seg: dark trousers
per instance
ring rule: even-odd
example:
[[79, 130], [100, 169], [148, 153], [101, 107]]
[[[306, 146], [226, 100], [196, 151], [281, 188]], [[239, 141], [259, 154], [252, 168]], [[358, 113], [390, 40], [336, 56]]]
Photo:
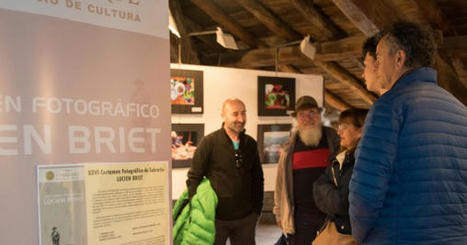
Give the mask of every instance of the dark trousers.
[[295, 221], [295, 234], [287, 236], [289, 245], [310, 245], [315, 238], [317, 233], [323, 225], [326, 215], [320, 212], [301, 212], [299, 211], [295, 213], [294, 217]]
[[230, 220], [228, 221], [216, 219], [215, 245], [225, 245], [228, 237], [229, 238], [231, 245], [255, 245], [255, 230], [258, 216], [254, 211], [251, 214], [243, 218], [235, 220]]

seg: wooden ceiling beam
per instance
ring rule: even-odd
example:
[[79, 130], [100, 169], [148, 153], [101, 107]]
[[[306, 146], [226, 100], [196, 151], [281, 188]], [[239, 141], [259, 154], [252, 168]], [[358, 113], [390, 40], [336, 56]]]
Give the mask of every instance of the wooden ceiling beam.
[[425, 18], [432, 28], [441, 30], [443, 32], [447, 32], [451, 31], [455, 33], [456, 32], [445, 17], [438, 6], [437, 5], [433, 0], [409, 0], [405, 2], [407, 3], [405, 4], [411, 4], [412, 2], [416, 5], [416, 9], [420, 11], [421, 15], [425, 17]]
[[[452, 61], [453, 67], [458, 75], [461, 77], [467, 78], [467, 71], [464, 66], [463, 62], [459, 59], [458, 58], [454, 58]], [[467, 87], [467, 83], [462, 84], [466, 87]], [[461, 81], [463, 81], [462, 79]]]
[[[184, 23], [190, 32], [198, 32], [207, 31], [198, 24], [196, 23], [191, 19], [185, 16], [185, 21]], [[201, 35], [197, 36], [191, 36], [191, 38], [196, 38], [200, 40], [204, 43], [212, 46], [213, 44], [212, 39], [208, 37], [210, 36], [204, 35]], [[220, 45], [217, 46], [219, 46], [219, 50], [223, 50]]]
[[356, 78], [346, 70], [335, 63], [331, 62], [321, 62], [317, 61], [313, 63], [335, 79], [349, 87], [355, 91], [367, 104], [372, 105], [375, 100], [376, 102], [376, 96], [374, 95], [364, 88]]
[[340, 111], [343, 111], [352, 108], [352, 106], [351, 106], [339, 98], [339, 97], [332, 93], [328, 90], [325, 89], [324, 94], [324, 98], [327, 104]]
[[174, 33], [169, 32], [170, 50], [170, 62], [173, 63], [177, 63], [178, 61], [178, 46], [179, 38], [173, 34]]
[[304, 18], [310, 23], [312, 24], [313, 28], [319, 29], [319, 33], [322, 33], [323, 37], [318, 40], [328, 40], [337, 38], [342, 37], [346, 34], [337, 27], [337, 26], [317, 9], [312, 5], [314, 4], [308, 2], [304, 0], [289, 0], [294, 6], [297, 11], [301, 13]]
[[[461, 60], [457, 58], [453, 58], [452, 61], [452, 69], [448, 64], [444, 64], [446, 71], [442, 70], [441, 72], [448, 72], [447, 76], [448, 75], [452, 74], [452, 70], [454, 70], [457, 75], [459, 79], [457, 83], [452, 82], [453, 81], [452, 79], [450, 84], [449, 82], [450, 90], [448, 91], [455, 91], [455, 93], [454, 93], [459, 100], [465, 105], [467, 105], [467, 72]], [[442, 60], [444, 59], [439, 59]]]
[[440, 48], [441, 49], [443, 53], [448, 53], [449, 56], [456, 57], [467, 57], [467, 35], [462, 36], [444, 37], [443, 40], [442, 44]]
[[295, 31], [285, 22], [278, 17], [270, 10], [264, 6], [256, 0], [236, 0], [241, 6], [254, 16], [269, 29], [284, 38], [288, 41], [294, 41], [303, 38], [300, 34]]
[[361, 57], [361, 49], [362, 45], [366, 39], [366, 37], [362, 35], [358, 35], [356, 36], [348, 37], [337, 40], [331, 41], [322, 42], [318, 42], [315, 44], [317, 47], [317, 55], [321, 60], [330, 61], [335, 61], [345, 59], [349, 59]]
[[[346, 59], [354, 59], [361, 56], [361, 46], [366, 38], [365, 36], [355, 36], [353, 37], [345, 38], [335, 41], [319, 42], [315, 43], [317, 50], [314, 61], [336, 61]], [[257, 67], [272, 66], [275, 64], [276, 48], [266, 48], [262, 49], [257, 49], [249, 51], [242, 55], [242, 56], [237, 63], [238, 66], [243, 67]], [[303, 55], [298, 46], [291, 46], [287, 47], [279, 48], [279, 55], [278, 60], [279, 64], [295, 64], [303, 62], [307, 57]]]
[[[181, 53], [177, 52], [177, 56], [182, 63], [193, 64], [200, 64], [198, 53], [193, 42], [187, 35], [189, 31], [185, 25], [186, 21], [182, 11], [182, 9], [179, 1], [169, 1], [169, 7], [173, 17], [179, 33], [181, 37], [178, 41], [180, 42], [181, 48], [180, 52]], [[179, 54], [182, 57], [178, 57]]]
[[302, 71], [298, 69], [291, 65], [283, 64], [285, 65], [279, 65], [279, 70], [283, 72], [296, 73], [303, 73]]
[[395, 10], [394, 5], [391, 0], [380, 0], [376, 1], [372, 0], [332, 0], [333, 2], [350, 21], [361, 31], [367, 36], [372, 36], [380, 31], [384, 27], [389, 24], [395, 21], [404, 19], [400, 16], [400, 12]]
[[259, 47], [267, 47], [259, 41], [250, 33], [238, 23], [230, 17], [217, 6], [210, 0], [191, 0], [194, 4], [202, 10], [208, 15], [216, 22], [220, 25], [225, 28], [235, 36], [243, 41], [252, 48]]
[[[317, 50], [315, 58], [316, 61], [338, 61], [346, 59], [353, 59], [355, 63], [361, 67], [362, 63], [357, 59], [361, 57], [361, 46], [367, 37], [358, 35], [359, 36], [349, 37], [334, 41], [320, 42], [315, 43]], [[241, 55], [241, 58], [236, 58], [238, 67], [257, 67], [274, 66], [275, 62], [276, 48], [264, 48], [262, 49], [256, 49], [248, 51]], [[453, 57], [467, 57], [467, 34], [466, 36], [450, 37], [445, 37], [441, 48], [442, 52], [448, 54]], [[301, 63], [306, 58], [300, 51], [298, 46], [291, 46], [287, 47], [279, 48], [278, 64], [294, 64]], [[226, 65], [231, 65], [233, 64], [226, 63]]]

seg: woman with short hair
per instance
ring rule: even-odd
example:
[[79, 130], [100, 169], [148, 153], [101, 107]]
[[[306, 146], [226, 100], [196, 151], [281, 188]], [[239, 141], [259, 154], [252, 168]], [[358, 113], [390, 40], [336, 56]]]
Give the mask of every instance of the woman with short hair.
[[314, 198], [317, 206], [321, 211], [327, 214], [327, 218], [320, 235], [313, 241], [313, 245], [326, 244], [326, 245], [341, 244], [356, 244], [351, 235], [350, 219], [348, 211], [349, 205], [348, 199], [349, 193], [349, 184], [355, 161], [354, 151], [362, 134], [362, 129], [368, 110], [362, 109], [349, 109], [341, 113], [339, 119], [339, 127], [338, 132], [340, 139], [341, 151], [326, 169], [324, 173], [315, 181], [313, 191]]

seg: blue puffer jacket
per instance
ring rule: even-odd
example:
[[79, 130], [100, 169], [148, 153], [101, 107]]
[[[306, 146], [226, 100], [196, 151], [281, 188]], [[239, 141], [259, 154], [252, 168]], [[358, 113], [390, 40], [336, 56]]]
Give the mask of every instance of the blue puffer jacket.
[[385, 94], [373, 105], [366, 119], [362, 137], [357, 148], [356, 162], [350, 184], [350, 213], [353, 236], [359, 243], [380, 245], [393, 244], [427, 245], [432, 244], [467, 245], [467, 108], [445, 90], [436, 85], [436, 71], [429, 68], [419, 68], [405, 75]]

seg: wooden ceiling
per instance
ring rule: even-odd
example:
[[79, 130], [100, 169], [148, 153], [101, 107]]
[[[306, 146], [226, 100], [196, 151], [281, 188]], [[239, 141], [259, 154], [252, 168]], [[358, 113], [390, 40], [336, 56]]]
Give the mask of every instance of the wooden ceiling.
[[[170, 9], [182, 39], [171, 34], [171, 62], [203, 65], [236, 67], [323, 75], [325, 80], [325, 107], [329, 110], [342, 110], [352, 107], [369, 108], [378, 96], [366, 90], [364, 82], [361, 77], [363, 70], [361, 55], [361, 47], [366, 38], [373, 35], [392, 22], [399, 20], [407, 20], [430, 26], [435, 30], [439, 51], [435, 61], [435, 67], [438, 71], [439, 84], [452, 93], [467, 106], [467, 27], [467, 1], [453, 0], [233, 0], [169, 0]], [[215, 35], [188, 36], [189, 33], [215, 30], [218, 26], [235, 37], [240, 50], [230, 50], [222, 47], [215, 41]], [[300, 52], [298, 45], [286, 45], [302, 39], [308, 34], [318, 49], [314, 60], [309, 59]]]

